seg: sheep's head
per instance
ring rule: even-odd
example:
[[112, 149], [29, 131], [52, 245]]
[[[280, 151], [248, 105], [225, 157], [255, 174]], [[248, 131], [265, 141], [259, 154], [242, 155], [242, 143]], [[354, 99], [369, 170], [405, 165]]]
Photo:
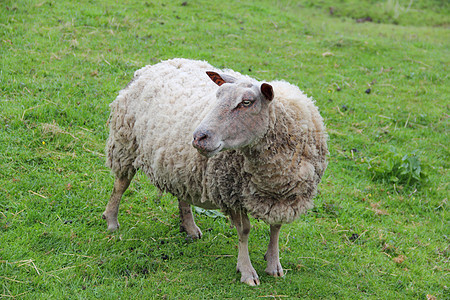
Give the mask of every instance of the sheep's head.
[[233, 149], [238, 149], [249, 145], [264, 135], [268, 131], [269, 117], [269, 104], [272, 100], [274, 96], [272, 86], [266, 83], [260, 85], [256, 85], [247, 81], [239, 81], [228, 75], [220, 75], [214, 72], [207, 72], [207, 74], [219, 87], [217, 94], [217, 103], [197, 128], [194, 132], [192, 145], [203, 155], [210, 157], [224, 150]]

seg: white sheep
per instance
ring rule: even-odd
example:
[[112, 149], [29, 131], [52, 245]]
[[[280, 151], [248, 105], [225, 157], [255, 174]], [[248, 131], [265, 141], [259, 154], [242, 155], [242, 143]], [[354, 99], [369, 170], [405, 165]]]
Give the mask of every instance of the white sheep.
[[327, 166], [327, 138], [322, 118], [313, 102], [295, 86], [283, 81], [264, 83], [230, 70], [221, 71], [204, 62], [184, 59], [173, 59], [137, 70], [131, 83], [121, 91], [111, 106], [111, 113], [109, 121], [110, 133], [107, 145], [107, 164], [115, 175], [114, 189], [103, 216], [107, 221], [109, 230], [116, 230], [119, 225], [117, 218], [120, 200], [138, 169], [143, 170], [159, 190], [169, 192], [178, 198], [181, 222], [180, 228], [193, 238], [200, 238], [202, 234], [194, 221], [190, 204], [207, 209], [220, 209], [229, 216], [237, 229], [239, 240], [237, 270], [241, 272], [241, 281], [250, 285], [259, 285], [259, 278], [250, 261], [248, 250], [248, 237], [251, 228], [247, 213], [270, 224], [270, 240], [265, 257], [267, 264], [266, 272], [275, 277], [284, 275], [279, 259], [278, 240], [281, 224], [292, 222], [307, 210], [313, 207], [312, 199], [316, 193], [318, 184]]

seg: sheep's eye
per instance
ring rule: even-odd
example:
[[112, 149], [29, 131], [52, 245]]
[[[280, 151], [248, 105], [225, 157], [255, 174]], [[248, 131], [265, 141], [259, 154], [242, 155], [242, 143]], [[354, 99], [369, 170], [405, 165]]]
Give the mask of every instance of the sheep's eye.
[[249, 107], [252, 103], [252, 101], [248, 100], [244, 100], [241, 102], [242, 106], [247, 107]]

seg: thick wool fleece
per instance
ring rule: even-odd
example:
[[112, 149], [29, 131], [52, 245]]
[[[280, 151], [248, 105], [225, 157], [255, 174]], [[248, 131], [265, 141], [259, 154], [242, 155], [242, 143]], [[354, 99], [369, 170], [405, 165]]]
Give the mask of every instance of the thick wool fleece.
[[193, 132], [215, 104], [218, 86], [206, 75], [206, 70], [227, 74], [256, 83], [254, 79], [230, 70], [220, 71], [205, 62], [182, 59], [173, 59], [151, 66], [147, 66], [137, 71], [132, 82], [123, 90], [111, 105], [110, 132], [107, 147], [107, 164], [118, 177], [131, 176], [139, 169], [143, 170], [160, 190], [166, 191], [191, 204], [208, 209], [219, 208], [226, 212], [233, 210], [245, 210], [253, 216], [272, 224], [291, 222], [314, 205], [312, 199], [316, 192], [317, 186], [326, 167], [327, 139], [322, 118], [313, 102], [295, 86], [281, 81], [270, 82], [274, 90], [275, 97], [270, 104], [270, 122], [265, 135], [254, 143], [242, 149], [222, 152], [210, 158], [200, 155], [191, 144]]

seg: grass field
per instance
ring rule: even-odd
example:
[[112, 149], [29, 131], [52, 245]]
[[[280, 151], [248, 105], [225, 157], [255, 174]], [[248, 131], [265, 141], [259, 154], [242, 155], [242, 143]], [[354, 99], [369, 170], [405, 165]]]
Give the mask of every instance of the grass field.
[[[0, 298], [31, 299], [152, 298], [181, 299], [450, 299], [449, 143], [449, 117], [450, 9], [447, 1], [344, 0], [338, 1], [139, 1], [6, 1], [0, 4]], [[230, 68], [263, 80], [283, 79], [296, 84], [314, 98], [325, 120], [329, 134], [329, 166], [322, 181], [314, 209], [294, 223], [283, 227], [280, 239], [281, 262], [287, 273], [284, 278], [273, 278], [264, 274], [265, 263], [263, 258], [269, 238], [267, 225], [253, 219], [249, 253], [263, 284], [253, 288], [240, 283], [240, 275], [235, 273], [237, 235], [227, 218], [196, 209], [197, 223], [204, 233], [202, 240], [192, 241], [179, 231], [177, 200], [169, 194], [160, 195], [141, 172], [135, 178], [122, 203], [119, 218], [120, 232], [108, 233], [101, 216], [112, 188], [113, 177], [105, 166], [104, 146], [107, 136], [108, 105], [131, 78], [135, 69], [173, 57], [203, 59], [218, 67]]]

